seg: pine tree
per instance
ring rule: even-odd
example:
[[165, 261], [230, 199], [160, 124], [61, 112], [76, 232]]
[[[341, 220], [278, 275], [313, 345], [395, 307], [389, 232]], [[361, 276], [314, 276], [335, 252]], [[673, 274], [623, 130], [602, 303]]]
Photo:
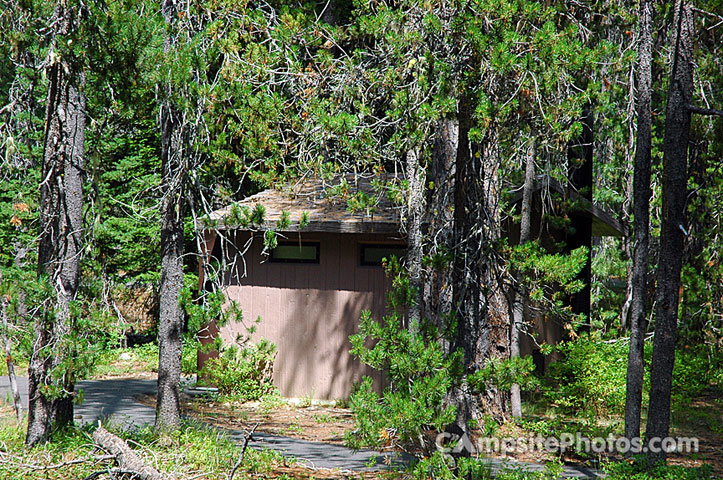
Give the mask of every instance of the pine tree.
[[[41, 227], [38, 260], [39, 275], [46, 277], [56, 292], [56, 303], [53, 309], [46, 309], [35, 327], [37, 336], [28, 370], [30, 403], [26, 444], [31, 445], [47, 440], [54, 425], [63, 426], [72, 422], [74, 381], [72, 371], [56, 378], [67, 366], [72, 346], [67, 344], [72, 328], [72, 304], [76, 297], [80, 279], [80, 262], [83, 251], [82, 232], [83, 175], [85, 138], [85, 76], [82, 68], [68, 52], [58, 48], [58, 42], [78, 29], [81, 17], [80, 6], [70, 6], [66, 0], [61, 0], [56, 6], [50, 22], [53, 27], [47, 65], [48, 85], [40, 206], [40, 223]], [[55, 397], [50, 397], [45, 385], [57, 382]]]

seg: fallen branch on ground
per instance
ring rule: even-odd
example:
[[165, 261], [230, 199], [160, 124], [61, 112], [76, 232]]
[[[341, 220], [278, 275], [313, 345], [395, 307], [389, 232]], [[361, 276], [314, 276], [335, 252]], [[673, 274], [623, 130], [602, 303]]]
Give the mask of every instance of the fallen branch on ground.
[[93, 434], [93, 439], [97, 445], [114, 456], [120, 468], [124, 472], [131, 473], [136, 476], [139, 480], [164, 480], [164, 476], [152, 467], [144, 463], [141, 459], [123, 440], [99, 426]]

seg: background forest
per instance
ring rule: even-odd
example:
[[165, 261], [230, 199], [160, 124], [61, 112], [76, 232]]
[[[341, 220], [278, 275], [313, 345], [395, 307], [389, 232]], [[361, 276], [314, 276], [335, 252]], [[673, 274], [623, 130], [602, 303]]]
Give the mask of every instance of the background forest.
[[[2, 0], [0, 19], [0, 302], [7, 355], [29, 370], [31, 397], [26, 443], [45, 443], [57, 425], [72, 423], [74, 383], [90, 374], [106, 353], [149, 331], [160, 348], [157, 429], [174, 430], [180, 425], [179, 382], [181, 373], [195, 373], [196, 333], [210, 319], [222, 316], [219, 289], [198, 290], [198, 264], [206, 253], [202, 230], [215, 226], [210, 214], [263, 189], [314, 178], [354, 211], [374, 212], [380, 195], [395, 201], [409, 245], [407, 259], [387, 263], [396, 288], [385, 323], [362, 317], [360, 335], [352, 337], [353, 350], [365, 363], [388, 371], [394, 387], [380, 395], [363, 383], [350, 402], [358, 423], [352, 445], [380, 447], [379, 430], [395, 431], [393, 442], [426, 459], [432, 452], [422, 435], [430, 426], [466, 434], [514, 421], [521, 428], [557, 433], [562, 426], [531, 420], [536, 407], [543, 404], [574, 415], [582, 426], [613, 413], [627, 438], [670, 432], [671, 414], [723, 390], [723, 241], [719, 238], [723, 213], [723, 3], [719, 0], [680, 2], [476, 0], [325, 1], [127, 0]], [[539, 187], [552, 200], [544, 221], [574, 233], [571, 217], [585, 198], [608, 210], [627, 228], [627, 236], [595, 238], [590, 247], [545, 249], [530, 233], [530, 194]], [[534, 372], [532, 358], [519, 358], [520, 338], [528, 332], [530, 309], [564, 324], [569, 341], [539, 348], [562, 359], [543, 375]], [[237, 224], [258, 227], [269, 250], [291, 223], [265, 224], [262, 208], [232, 213]], [[590, 315], [570, 309], [568, 299], [590, 288]], [[520, 223], [519, 244], [512, 245], [502, 230], [509, 222]], [[357, 178], [374, 179], [377, 196], [357, 192]], [[574, 198], [553, 192], [552, 182], [578, 192]], [[588, 267], [592, 275], [589, 287], [580, 281]]]

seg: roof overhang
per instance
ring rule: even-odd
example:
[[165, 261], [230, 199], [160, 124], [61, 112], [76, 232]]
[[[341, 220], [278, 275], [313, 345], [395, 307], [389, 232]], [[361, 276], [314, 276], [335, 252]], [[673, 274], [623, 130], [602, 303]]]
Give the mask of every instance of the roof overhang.
[[[372, 182], [377, 177], [347, 176], [347, 195], [359, 193], [375, 198], [377, 206], [369, 211], [349, 211], [345, 195], [334, 196], [327, 193], [329, 188], [338, 187], [339, 183], [325, 183], [319, 180], [308, 180], [280, 189], [268, 189], [251, 196], [235, 204], [212, 212], [202, 223], [203, 229], [224, 230], [246, 230], [255, 231], [274, 230], [280, 232], [370, 233], [391, 234], [400, 233], [401, 208], [391, 202], [384, 191], [377, 191]], [[592, 217], [592, 236], [624, 237], [628, 234], [625, 225], [614, 217], [611, 213], [546, 175], [540, 175], [535, 183], [534, 192], [553, 190], [577, 203], [581, 209]], [[242, 221], [260, 204], [264, 209], [263, 222]], [[519, 187], [512, 196], [513, 203], [519, 202], [523, 195]], [[245, 216], [238, 213], [245, 212]]]
[[[592, 235], [598, 237], [612, 236], [613, 237], [624, 237], [628, 235], [626, 226], [605, 209], [585, 198], [570, 188], [566, 188], [558, 181], [552, 178], [548, 175], [539, 175], [536, 180], [533, 189], [535, 193], [552, 190], [570, 199], [579, 205], [582, 210], [592, 217]], [[523, 193], [521, 188], [518, 188], [513, 195], [512, 202], [515, 203], [521, 201]]]

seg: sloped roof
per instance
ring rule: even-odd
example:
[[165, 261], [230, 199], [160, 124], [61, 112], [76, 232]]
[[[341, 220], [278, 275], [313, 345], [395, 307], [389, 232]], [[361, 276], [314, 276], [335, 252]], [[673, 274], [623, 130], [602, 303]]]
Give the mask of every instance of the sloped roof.
[[[325, 182], [320, 179], [306, 179], [279, 190], [270, 189], [260, 192], [234, 204], [215, 211], [209, 216], [216, 229], [223, 230], [238, 228], [254, 230], [276, 229], [278, 223], [282, 218], [283, 212], [287, 213], [290, 225], [282, 231], [298, 231], [303, 214], [308, 215], [308, 224], [300, 229], [306, 232], [364, 233], [398, 233], [400, 220], [399, 207], [395, 206], [383, 190], [379, 191], [373, 184], [373, 179], [384, 181], [386, 177], [373, 177], [369, 175], [349, 175]], [[258, 204], [265, 208], [264, 221], [250, 226], [229, 224], [233, 208], [253, 210]], [[376, 206], [368, 211], [351, 211], [348, 207], [347, 198], [360, 193], [376, 200]]]
[[[281, 189], [267, 189], [234, 204], [215, 211], [209, 216], [210, 224], [206, 227], [221, 230], [231, 229], [292, 231], [346, 233], [400, 233], [400, 207], [391, 201], [384, 190], [375, 189], [374, 180], [384, 181], [394, 177], [389, 176], [377, 177], [366, 175], [344, 176], [346, 187], [341, 188], [342, 181], [341, 177], [326, 182], [320, 179], [305, 179]], [[625, 226], [604, 209], [579, 195], [548, 176], [540, 175], [535, 184], [535, 192], [551, 189], [579, 203], [593, 217], [592, 236], [607, 236], [622, 237], [627, 234]], [[252, 211], [259, 205], [264, 206], [264, 222], [244, 225], [229, 220], [239, 215], [233, 215], [232, 209]], [[376, 199], [376, 207], [369, 211], [351, 211], [348, 207], [347, 198], [360, 193]], [[285, 211], [288, 216], [289, 226], [281, 229], [276, 227]], [[520, 188], [512, 196], [513, 202], [519, 202], [523, 196]], [[308, 224], [299, 229], [303, 214], [308, 215]], [[340, 191], [338, 195], [330, 193], [335, 190]]]

